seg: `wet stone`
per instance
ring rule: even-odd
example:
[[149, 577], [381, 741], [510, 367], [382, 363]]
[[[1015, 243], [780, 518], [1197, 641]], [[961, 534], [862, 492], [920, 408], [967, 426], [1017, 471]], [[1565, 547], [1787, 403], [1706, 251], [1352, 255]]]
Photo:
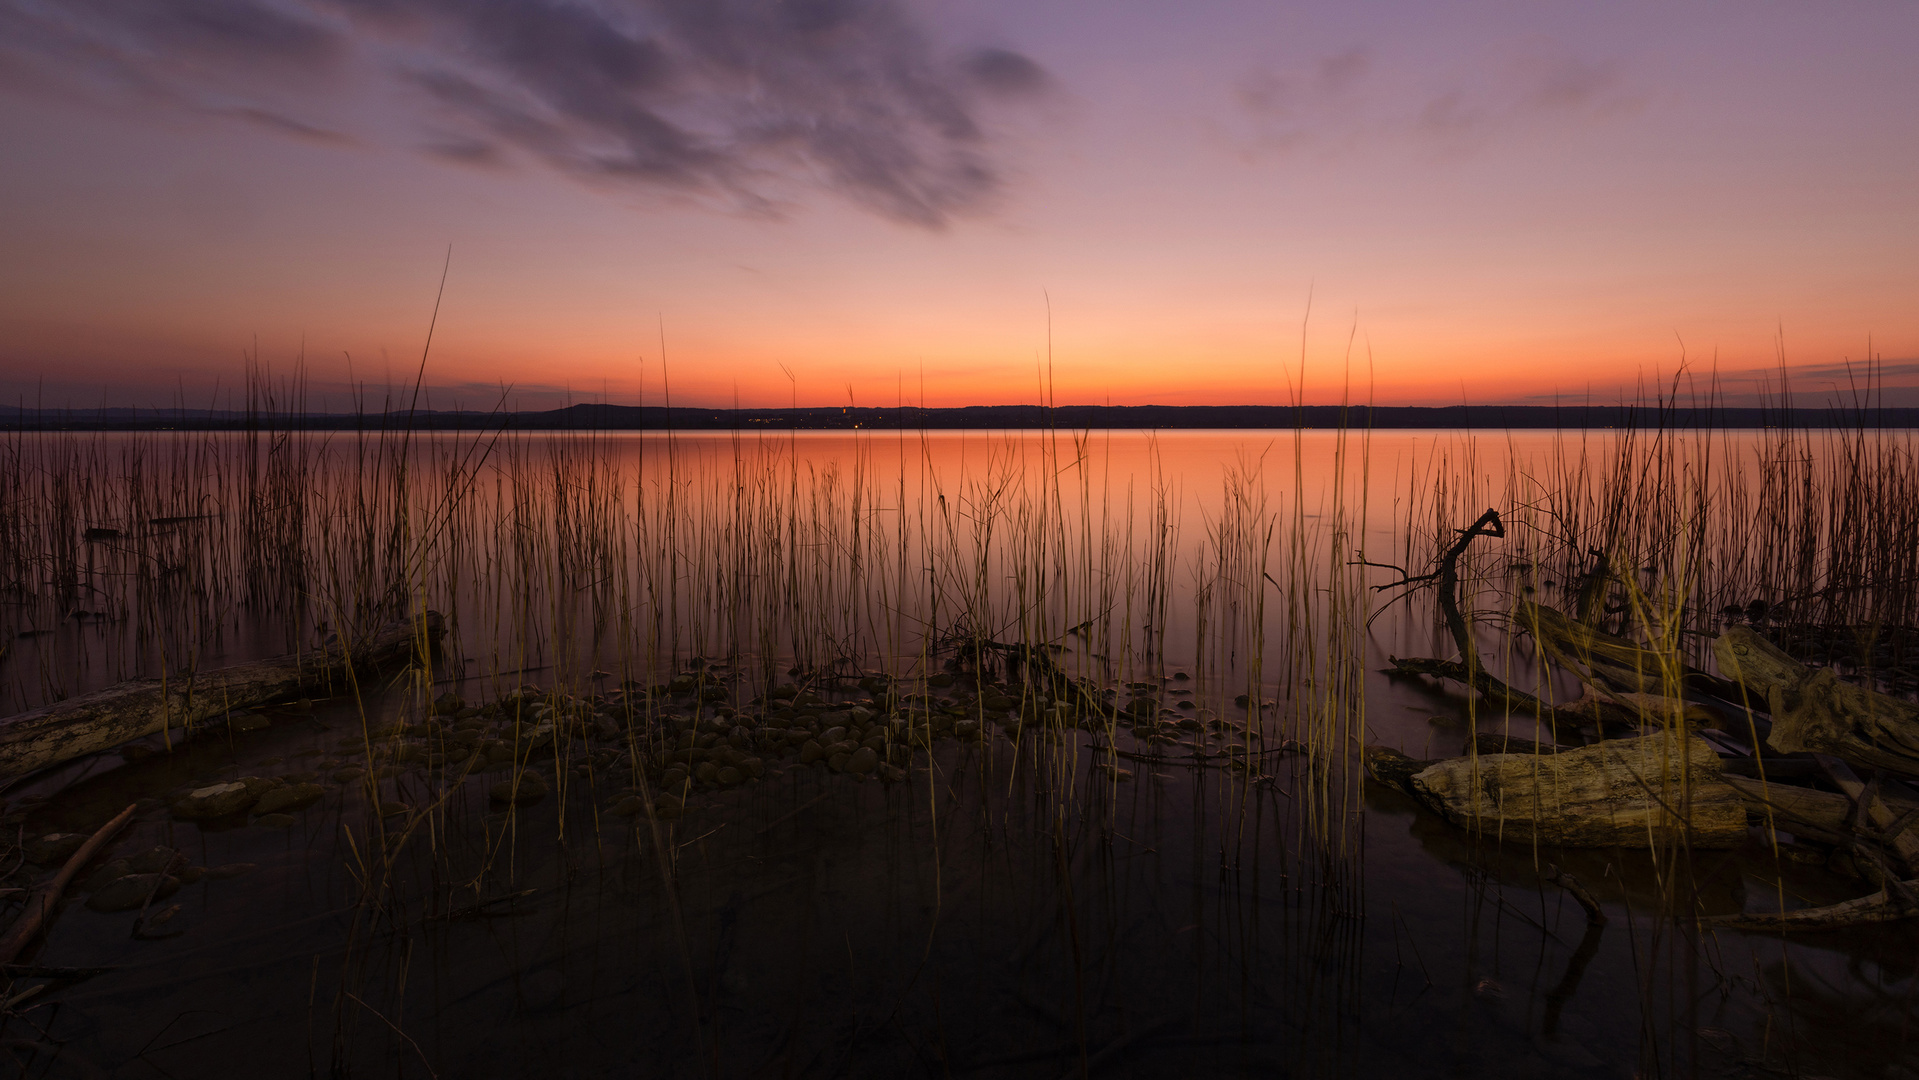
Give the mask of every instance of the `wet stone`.
[[356, 780], [366, 775], [366, 769], [358, 766], [349, 766], [336, 770], [331, 774], [331, 778], [337, 782], [346, 783]]
[[695, 778], [704, 783], [712, 783], [718, 775], [719, 768], [713, 761], [706, 761], [699, 764], [694, 772]]
[[538, 801], [548, 793], [546, 785], [536, 777], [529, 775], [522, 775], [516, 784], [514, 780], [504, 780], [493, 785], [488, 793], [492, 801], [517, 805], [529, 805]]
[[173, 849], [162, 846], [156, 846], [144, 852], [128, 857], [126, 861], [134, 873], [148, 874], [169, 872], [176, 863], [183, 864], [187, 861], [180, 853]]
[[834, 772], [844, 772], [853, 755], [843, 752], [835, 752], [828, 760], [828, 765]]
[[715, 781], [725, 787], [735, 786], [744, 781], [745, 776], [737, 767], [728, 766], [716, 772]]
[[306, 807], [319, 800], [324, 794], [324, 789], [318, 783], [297, 783], [275, 789], [262, 794], [253, 807], [253, 813], [260, 815], [276, 814]]
[[172, 811], [175, 816], [187, 820], [203, 820], [227, 816], [247, 809], [258, 798], [258, 794], [242, 781], [233, 781], [195, 789], [174, 803]]
[[645, 801], [636, 795], [628, 795], [611, 806], [609, 811], [612, 815], [620, 817], [633, 817], [642, 813], [645, 809], [646, 805]]
[[37, 865], [47, 866], [64, 864], [86, 841], [87, 835], [79, 833], [51, 833], [26, 839], [24, 849], [27, 860]]
[[147, 903], [149, 898], [158, 899], [172, 895], [180, 886], [179, 880], [173, 876], [149, 873], [122, 876], [92, 893], [87, 900], [87, 906], [95, 911], [112, 912], [138, 909]]
[[125, 858], [118, 858], [101, 865], [84, 881], [81, 887], [84, 891], [96, 891], [117, 880], [134, 872], [129, 860]]
[[270, 813], [262, 815], [257, 815], [252, 820], [253, 825], [272, 828], [287, 828], [297, 824], [299, 820], [296, 816], [286, 813]]

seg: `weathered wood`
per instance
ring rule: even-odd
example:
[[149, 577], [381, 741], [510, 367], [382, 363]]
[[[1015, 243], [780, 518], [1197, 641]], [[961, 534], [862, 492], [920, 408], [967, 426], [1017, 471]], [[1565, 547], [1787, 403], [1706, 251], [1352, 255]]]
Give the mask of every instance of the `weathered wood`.
[[1715, 917], [1703, 920], [1710, 925], [1738, 929], [1793, 931], [1813, 931], [1896, 921], [1919, 915], [1919, 908], [1906, 902], [1903, 893], [1919, 886], [1919, 882], [1904, 882], [1900, 890], [1884, 888], [1874, 894], [1837, 904], [1777, 913], [1745, 913]]
[[412, 660], [418, 649], [441, 636], [442, 622], [437, 612], [410, 623], [391, 626], [348, 648], [336, 641], [302, 654], [252, 662], [200, 672], [130, 680], [0, 721], [0, 780], [9, 779], [122, 745], [128, 741], [175, 727], [190, 726], [215, 719], [233, 709], [345, 689], [349, 670], [368, 671]]
[[[1879, 830], [1892, 830], [1903, 818], [1903, 814], [1894, 810], [1883, 796], [1876, 784], [1870, 788], [1842, 761], [1828, 755], [1817, 755], [1820, 764], [1856, 809], [1863, 809], [1868, 820]], [[1908, 874], [1919, 872], [1919, 836], [1906, 827], [1889, 839], [1893, 850], [1906, 864]]]
[[31, 940], [41, 932], [68, 885], [79, 872], [133, 816], [137, 806], [129, 805], [114, 818], [97, 830], [66, 862], [52, 880], [34, 890], [6, 934], [0, 937], [0, 964], [10, 964]]
[[1364, 749], [1364, 760], [1366, 771], [1375, 781], [1404, 790], [1409, 794], [1416, 794], [1411, 787], [1411, 777], [1436, 763], [1431, 760], [1413, 758], [1389, 747], [1368, 744]]
[[1481, 755], [1504, 754], [1527, 754], [1556, 753], [1564, 749], [1554, 744], [1494, 733], [1483, 732], [1473, 735], [1472, 744], [1474, 751]]
[[1525, 842], [1571, 846], [1644, 846], [1681, 842], [1704, 848], [1734, 847], [1746, 834], [1746, 808], [1738, 793], [1720, 778], [1719, 761], [1711, 746], [1695, 736], [1658, 734], [1636, 739], [1613, 740], [1555, 754], [1507, 754], [1454, 759], [1436, 763], [1411, 778], [1411, 786], [1426, 802], [1457, 824]]
[[1722, 719], [1718, 713], [1686, 698], [1687, 691], [1700, 683], [1706, 689], [1718, 689], [1712, 676], [1685, 665], [1675, 657], [1630, 640], [1604, 633], [1555, 609], [1521, 597], [1515, 604], [1513, 614], [1516, 623], [1533, 637], [1550, 660], [1574, 674], [1602, 699], [1635, 713], [1640, 719], [1663, 723], [1675, 717], [1710, 724]]
[[1839, 680], [1831, 669], [1809, 669], [1747, 627], [1731, 627], [1714, 642], [1714, 653], [1723, 674], [1746, 687], [1755, 705], [1763, 703], [1773, 719], [1767, 743], [1782, 753], [1809, 751], [1832, 754], [1858, 765], [1876, 766], [1919, 777], [1919, 705]]

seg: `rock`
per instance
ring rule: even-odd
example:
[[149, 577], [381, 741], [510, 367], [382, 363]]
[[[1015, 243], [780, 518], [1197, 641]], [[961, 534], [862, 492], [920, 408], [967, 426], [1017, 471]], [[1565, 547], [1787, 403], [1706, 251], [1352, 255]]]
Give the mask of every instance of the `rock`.
[[234, 781], [195, 789], [174, 803], [172, 809], [174, 816], [186, 820], [204, 820], [222, 817], [244, 811], [259, 797], [244, 782]]
[[257, 815], [279, 814], [289, 810], [301, 809], [319, 800], [326, 790], [316, 783], [298, 783], [263, 793], [251, 810]]
[[683, 789], [691, 774], [686, 769], [676, 767], [666, 771], [662, 777], [661, 784], [664, 789], [670, 792], [678, 793]]
[[721, 785], [727, 787], [735, 786], [744, 781], [745, 776], [739, 769], [733, 766], [728, 766], [718, 770], [714, 780]]
[[617, 802], [608, 810], [614, 816], [629, 818], [644, 812], [646, 805], [645, 801], [636, 795], [628, 795]]
[[294, 815], [286, 813], [270, 813], [262, 815], [253, 816], [252, 825], [274, 828], [287, 828], [298, 823], [299, 819]]
[[932, 688], [939, 689], [952, 686], [956, 680], [952, 674], [944, 672], [940, 672], [927, 676], [926, 685]]
[[203, 879], [207, 873], [206, 868], [197, 866], [186, 866], [176, 871], [175, 875], [180, 881], [182, 885], [191, 885]]
[[187, 861], [178, 851], [164, 846], [156, 846], [144, 852], [128, 857], [127, 861], [132, 872], [144, 874], [171, 872], [177, 864], [184, 865]]
[[903, 782], [907, 777], [907, 772], [902, 768], [888, 764], [878, 764], [877, 769], [877, 774], [881, 780], [892, 783]]
[[800, 757], [800, 763], [810, 765], [822, 759], [825, 755], [824, 747], [818, 740], [810, 739], [801, 746]]
[[81, 887], [85, 891], [96, 891], [115, 881], [134, 872], [129, 859], [118, 858], [101, 865], [85, 880]]
[[697, 779], [704, 783], [713, 783], [720, 769], [713, 761], [703, 761], [696, 768], [694, 774]]
[[760, 757], [746, 757], [735, 766], [742, 770], [748, 777], [758, 779], [764, 775], [764, 763]]
[[356, 780], [366, 775], [366, 769], [358, 766], [348, 766], [337, 770], [330, 775], [335, 782], [348, 783]]
[[174, 876], [148, 873], [122, 876], [92, 893], [87, 900], [87, 906], [95, 911], [112, 912], [139, 909], [151, 899], [158, 899], [172, 895], [181, 885]]
[[977, 736], [980, 726], [978, 721], [972, 720], [960, 720], [953, 726], [953, 733], [956, 737], [969, 738]]
[[863, 775], [871, 774], [880, 763], [877, 752], [870, 746], [863, 746], [852, 754], [846, 764], [845, 769]]
[[464, 701], [457, 695], [449, 690], [434, 701], [432, 711], [433, 715], [440, 716], [455, 716], [461, 713], [466, 707]]
[[851, 755], [841, 750], [832, 754], [827, 760], [828, 767], [836, 772], [844, 772], [850, 760]]
[[224, 880], [238, 877], [257, 869], [257, 864], [241, 862], [226, 864], [209, 868], [204, 871], [204, 877], [209, 880]]
[[411, 808], [406, 803], [395, 801], [383, 801], [378, 804], [378, 812], [381, 817], [392, 817], [407, 814]]
[[230, 719], [228, 725], [231, 730], [245, 732], [260, 730], [272, 727], [270, 720], [266, 716], [256, 713], [243, 713], [234, 716]]
[[548, 793], [546, 785], [536, 777], [530, 774], [523, 774], [516, 780], [504, 780], [491, 786], [489, 793], [491, 801], [516, 805], [529, 805], [538, 801]]
[[46, 866], [63, 865], [86, 841], [88, 835], [80, 833], [56, 833], [30, 838], [25, 841], [24, 852], [27, 860], [37, 865]]

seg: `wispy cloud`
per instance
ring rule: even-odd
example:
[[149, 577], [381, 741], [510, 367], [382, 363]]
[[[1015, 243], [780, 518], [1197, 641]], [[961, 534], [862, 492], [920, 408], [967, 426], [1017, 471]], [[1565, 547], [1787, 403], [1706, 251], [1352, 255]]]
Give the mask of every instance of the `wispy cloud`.
[[426, 154], [469, 165], [532, 160], [578, 179], [694, 193], [747, 212], [777, 214], [812, 190], [827, 190], [894, 220], [934, 229], [986, 206], [1005, 181], [990, 121], [993, 110], [1047, 93], [1053, 78], [1034, 60], [1006, 48], [950, 48], [897, 0], [74, 0], [0, 0], [0, 67], [123, 93], [126, 107], [182, 107], [225, 115], [310, 141], [348, 141], [355, 137], [309, 109], [356, 74], [371, 71], [406, 102]]
[[1440, 70], [1397, 64], [1371, 46], [1356, 46], [1310, 58], [1268, 65], [1241, 75], [1228, 86], [1236, 112], [1235, 136], [1249, 154], [1283, 152], [1301, 148], [1413, 139], [1451, 150], [1468, 149], [1502, 135], [1540, 125], [1563, 125], [1597, 121], [1638, 110], [1644, 98], [1628, 81], [1624, 65], [1616, 59], [1588, 57], [1565, 45], [1533, 42]]

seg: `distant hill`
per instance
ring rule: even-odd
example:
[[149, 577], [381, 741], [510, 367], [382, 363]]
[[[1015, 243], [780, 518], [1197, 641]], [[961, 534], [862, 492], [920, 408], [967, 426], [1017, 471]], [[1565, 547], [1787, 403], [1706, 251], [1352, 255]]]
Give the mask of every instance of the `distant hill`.
[[1236, 429], [1346, 428], [1351, 429], [1578, 429], [1663, 426], [1670, 428], [1919, 428], [1919, 408], [1709, 408], [1630, 406], [1463, 405], [1439, 407], [1401, 406], [1065, 406], [999, 405], [950, 408], [849, 408], [741, 409], [583, 404], [555, 410], [507, 413], [440, 411], [361, 414], [248, 413], [238, 411], [128, 408], [39, 410], [0, 406], [0, 426], [14, 430], [390, 430], [412, 427], [421, 430], [675, 430]]

